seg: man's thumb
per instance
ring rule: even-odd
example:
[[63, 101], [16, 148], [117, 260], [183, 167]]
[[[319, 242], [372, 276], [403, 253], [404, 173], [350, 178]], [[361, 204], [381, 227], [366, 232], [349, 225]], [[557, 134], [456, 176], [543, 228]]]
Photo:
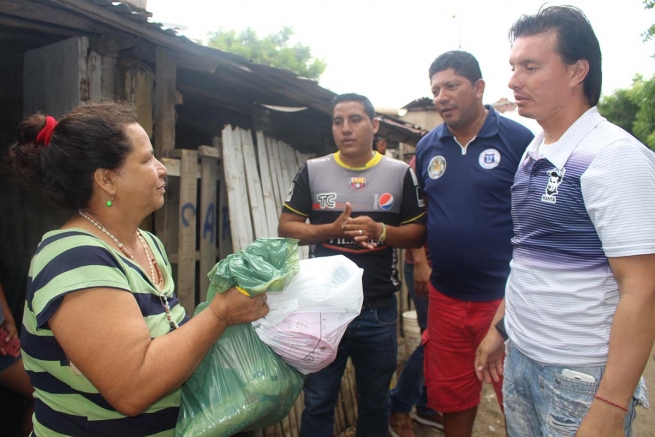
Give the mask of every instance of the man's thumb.
[[346, 207], [342, 214], [341, 214], [343, 218], [349, 218], [352, 211], [352, 204], [351, 206], [350, 202], [346, 202]]

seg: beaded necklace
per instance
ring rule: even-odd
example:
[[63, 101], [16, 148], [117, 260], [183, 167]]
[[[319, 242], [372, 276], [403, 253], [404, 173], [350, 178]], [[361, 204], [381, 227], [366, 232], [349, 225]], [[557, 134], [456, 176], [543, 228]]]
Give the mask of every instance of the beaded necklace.
[[[150, 275], [157, 295], [165, 310], [167, 319], [173, 329], [179, 328], [179, 325], [173, 320], [166, 295], [160, 289], [160, 285], [163, 281], [163, 274], [154, 256], [140, 230], [137, 227], [137, 236], [140, 243], [143, 247], [149, 265]], [[89, 221], [112, 240], [123, 254], [128, 258], [138, 264], [135, 258], [119, 240], [114, 236], [101, 224], [92, 218], [82, 210], [78, 210], [79, 215]]]

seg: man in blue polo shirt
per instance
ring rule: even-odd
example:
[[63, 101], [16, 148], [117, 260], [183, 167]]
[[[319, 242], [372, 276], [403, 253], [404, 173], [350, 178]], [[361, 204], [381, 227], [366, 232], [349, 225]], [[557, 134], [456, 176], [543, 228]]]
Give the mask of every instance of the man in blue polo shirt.
[[[432, 271], [429, 286], [428, 338], [425, 350], [425, 372], [429, 407], [443, 413], [446, 437], [471, 436], [481, 393], [481, 382], [477, 379], [473, 366], [476, 349], [484, 337], [503, 297], [511, 256], [512, 219], [510, 213], [510, 188], [521, 157], [534, 135], [530, 131], [517, 123], [499, 115], [492, 107], [483, 105], [482, 100], [485, 86], [477, 60], [468, 52], [452, 51], [440, 55], [431, 66], [429, 72], [435, 105], [444, 122], [420, 141], [417, 148], [416, 165], [417, 176], [428, 202], [427, 238]], [[501, 385], [497, 383], [495, 387], [499, 398]]]

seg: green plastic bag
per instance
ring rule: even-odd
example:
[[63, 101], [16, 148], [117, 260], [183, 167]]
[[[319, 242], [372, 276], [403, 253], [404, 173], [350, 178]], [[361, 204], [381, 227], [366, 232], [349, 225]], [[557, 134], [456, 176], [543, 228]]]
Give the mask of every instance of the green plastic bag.
[[[286, 363], [261, 340], [250, 323], [228, 327], [214, 345], [190, 378], [182, 387], [182, 400], [175, 431], [175, 437], [227, 437], [243, 430], [254, 430], [275, 424], [287, 415], [302, 388], [304, 376]], [[273, 290], [280, 291], [298, 271], [297, 240], [276, 238], [259, 239], [247, 248], [221, 261], [212, 269], [207, 301], [211, 300], [216, 292], [223, 292], [233, 285], [238, 285], [254, 295]], [[195, 311], [196, 315], [207, 307], [208, 302], [199, 305]]]
[[[287, 415], [300, 392], [304, 380], [302, 374], [287, 364], [265, 344], [260, 340], [251, 324], [230, 326], [208, 353], [192, 376], [182, 387], [182, 401], [175, 432], [175, 437], [227, 437], [243, 430], [254, 430], [275, 424]], [[209, 304], [203, 303], [198, 308], [197, 313]]]
[[298, 240], [287, 238], [259, 238], [243, 250], [228, 256], [215, 265], [208, 275], [210, 282], [207, 294], [207, 301], [211, 300], [216, 292], [221, 293], [235, 285], [241, 288], [251, 297], [269, 291], [281, 291], [298, 272], [299, 266]]

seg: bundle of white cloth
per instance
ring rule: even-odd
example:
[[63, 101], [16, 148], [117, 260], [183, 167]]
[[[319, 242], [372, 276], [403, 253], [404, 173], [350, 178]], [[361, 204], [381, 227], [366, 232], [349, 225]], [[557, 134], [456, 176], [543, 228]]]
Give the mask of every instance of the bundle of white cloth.
[[268, 303], [270, 311], [266, 317], [253, 323], [256, 332], [260, 339], [274, 350], [285, 362], [304, 374], [314, 373], [329, 365], [336, 357], [339, 343], [349, 323], [359, 315], [363, 304], [362, 269], [344, 255], [315, 258], [300, 261], [299, 272], [281, 292], [268, 292]]

